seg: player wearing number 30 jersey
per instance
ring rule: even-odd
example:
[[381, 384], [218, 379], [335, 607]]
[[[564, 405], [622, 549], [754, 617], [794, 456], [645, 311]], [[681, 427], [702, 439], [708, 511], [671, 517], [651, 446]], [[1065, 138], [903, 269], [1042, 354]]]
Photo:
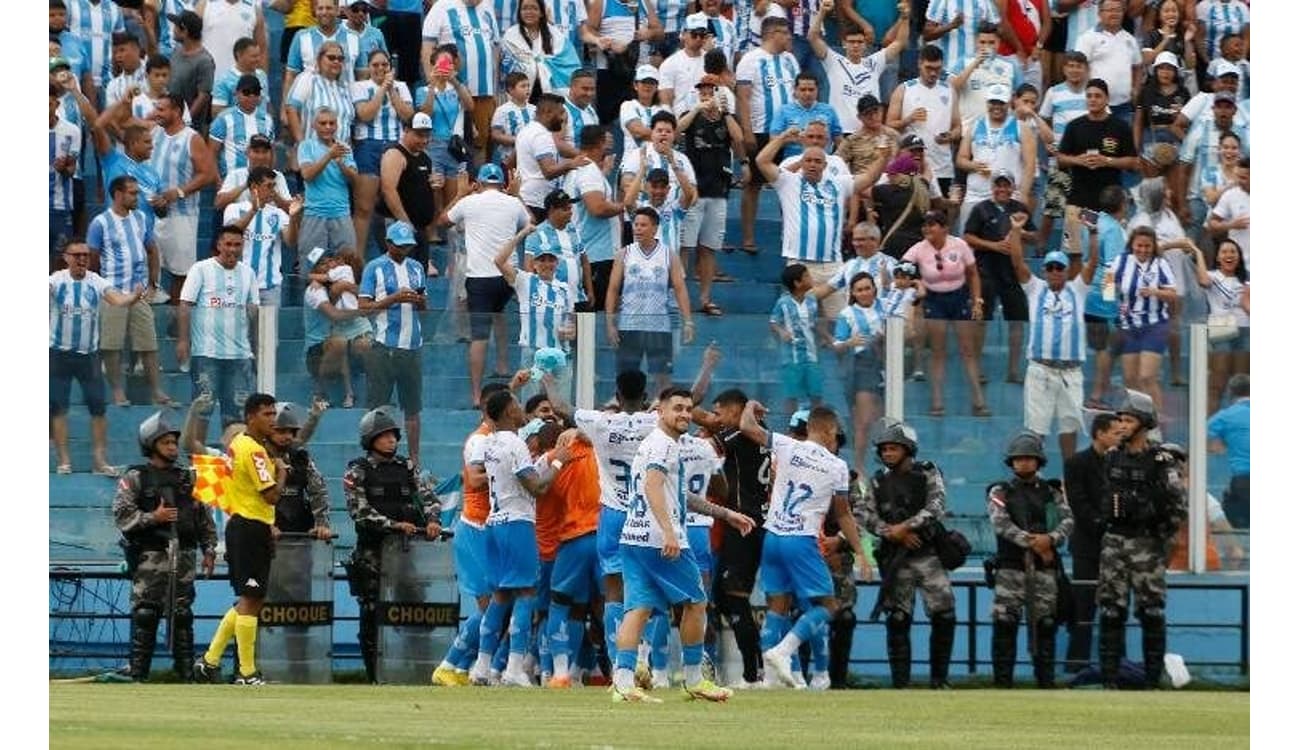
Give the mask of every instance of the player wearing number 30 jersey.
[[[847, 464], [835, 454], [839, 425], [835, 413], [827, 407], [814, 407], [809, 413], [807, 424], [808, 439], [801, 441], [769, 431], [758, 423], [759, 403], [750, 401], [743, 412], [740, 427], [746, 438], [771, 448], [776, 484], [764, 527], [766, 531], [761, 562], [761, 574], [768, 601], [768, 610], [762, 633], [763, 659], [769, 673], [791, 687], [795, 683], [790, 659], [804, 641], [826, 637], [828, 620], [837, 609], [832, 579], [816, 543], [826, 515], [832, 511], [859, 559], [863, 578], [870, 578], [869, 564], [848, 502], [849, 474]], [[821, 605], [811, 607], [791, 626], [789, 614], [794, 596]]]

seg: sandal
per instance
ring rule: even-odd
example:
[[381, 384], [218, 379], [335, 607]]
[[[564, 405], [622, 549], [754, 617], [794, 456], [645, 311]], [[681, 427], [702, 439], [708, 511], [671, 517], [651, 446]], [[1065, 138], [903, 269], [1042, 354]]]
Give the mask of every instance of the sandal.
[[355, 402], [353, 394], [348, 393], [343, 399], [342, 402], [342, 408], [353, 408]]
[[972, 415], [976, 417], [992, 417], [992, 411], [985, 405], [976, 405], [972, 407]]
[[705, 315], [713, 317], [719, 317], [723, 315], [723, 310], [716, 304], [712, 302], [705, 302], [700, 307], [699, 312]]
[[713, 281], [715, 283], [732, 283], [736, 282], [735, 277], [720, 271], [714, 272]]
[[1092, 410], [1108, 411], [1109, 407], [1098, 399], [1090, 398], [1085, 401], [1085, 408]]
[[742, 252], [752, 257], [756, 257], [760, 254], [757, 245], [753, 244], [754, 245], [742, 245], [737, 248]]
[[943, 417], [945, 414], [945, 406], [937, 406], [935, 407], [931, 407], [928, 413], [929, 416], [934, 417]]
[[56, 469], [56, 474], [63, 475], [70, 475], [72, 472], [72, 468], [71, 464], [63, 463], [65, 464], [59, 464]]
[[95, 467], [92, 472], [94, 475], [115, 478], [119, 477], [121, 474], [121, 470], [117, 467], [110, 465], [100, 465], [102, 466]]

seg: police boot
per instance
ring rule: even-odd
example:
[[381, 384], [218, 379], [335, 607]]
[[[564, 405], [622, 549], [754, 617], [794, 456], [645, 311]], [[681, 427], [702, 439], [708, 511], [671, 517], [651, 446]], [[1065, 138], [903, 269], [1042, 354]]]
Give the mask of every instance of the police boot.
[[1050, 689], [1055, 687], [1055, 663], [1057, 624], [1054, 618], [1046, 617], [1037, 621], [1036, 628], [1037, 650], [1033, 656], [1034, 664], [1034, 670], [1037, 686], [1041, 689]]
[[183, 683], [193, 682], [194, 649], [193, 618], [192, 610], [187, 607], [176, 609], [173, 616], [172, 629], [172, 653], [174, 669], [179, 681]]
[[1018, 628], [1018, 622], [997, 620], [993, 623], [992, 662], [995, 687], [1009, 689], [1014, 686], [1014, 672], [1017, 643]]
[[831, 621], [829, 633], [829, 661], [828, 670], [832, 689], [841, 689], [847, 687], [848, 666], [852, 647], [853, 636], [856, 625], [855, 618], [852, 610], [843, 610]]
[[359, 643], [368, 682], [372, 684], [377, 684], [377, 627], [375, 607], [372, 603], [366, 602], [361, 605], [358, 632]]
[[950, 612], [938, 613], [931, 617], [930, 650], [930, 685], [932, 689], [951, 688], [948, 678], [951, 655], [955, 634], [956, 621], [955, 614]]
[[1108, 605], [1101, 608], [1098, 645], [1099, 657], [1103, 686], [1117, 689], [1120, 661], [1124, 646], [1124, 628], [1127, 614], [1125, 609]]
[[1150, 611], [1143, 611], [1139, 617], [1142, 629], [1142, 647], [1146, 686], [1150, 689], [1159, 689], [1164, 672], [1164, 658], [1166, 650], [1166, 621], [1162, 610]]
[[1067, 673], [1076, 673], [1088, 667], [1091, 657], [1093, 630], [1093, 622], [1077, 622], [1069, 626], [1069, 637], [1065, 668]]
[[132, 613], [132, 625], [130, 659], [130, 674], [134, 681], [147, 681], [150, 674], [152, 659], [155, 647], [159, 614], [158, 610], [148, 603], [136, 607]]
[[901, 689], [910, 686], [911, 656], [910, 627], [911, 623], [910, 614], [895, 611], [890, 613], [886, 622], [887, 651], [893, 687]]

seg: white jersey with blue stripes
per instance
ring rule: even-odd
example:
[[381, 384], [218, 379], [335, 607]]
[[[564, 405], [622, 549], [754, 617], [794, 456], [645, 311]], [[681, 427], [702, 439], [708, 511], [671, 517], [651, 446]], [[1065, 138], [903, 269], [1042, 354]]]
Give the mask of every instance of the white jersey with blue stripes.
[[520, 478], [536, 473], [535, 465], [524, 440], [514, 431], [498, 430], [487, 435], [480, 445], [484, 468], [488, 481], [489, 511], [486, 524], [494, 525], [515, 521], [536, 522], [536, 500], [521, 483]]
[[1026, 348], [1026, 358], [1067, 362], [1083, 362], [1086, 357], [1086, 326], [1084, 317], [1090, 285], [1080, 275], [1064, 283], [1060, 291], [1053, 291], [1043, 279], [1034, 275], [1022, 285], [1028, 301], [1029, 319], [1029, 333]]
[[[237, 96], [236, 87], [240, 78], [247, 74], [232, 66], [216, 77], [211, 94], [212, 106], [225, 108], [237, 105]], [[267, 112], [267, 99], [266, 92], [270, 91], [268, 78], [265, 71], [255, 68], [251, 74], [259, 80], [263, 94], [257, 108], [259, 112]]]
[[740, 46], [741, 40], [737, 32], [738, 24], [722, 15], [710, 16], [702, 10], [687, 17], [688, 22], [694, 17], [704, 21], [706, 26], [713, 35], [713, 48], [723, 50], [729, 67], [730, 67]]
[[50, 299], [49, 308], [50, 330], [49, 349], [82, 354], [96, 353], [99, 349], [99, 326], [100, 306], [105, 291], [113, 287], [108, 281], [94, 272], [87, 271], [81, 279], [74, 279], [69, 270], [63, 269], [49, 276]]
[[73, 175], [60, 172], [54, 168], [54, 161], [64, 157], [72, 157], [74, 164], [80, 156], [81, 148], [81, 128], [57, 117], [53, 127], [49, 128], [48, 139], [49, 173], [49, 209], [70, 212], [74, 209], [73, 193]]
[[[283, 237], [289, 226], [290, 216], [274, 204], [263, 205], [250, 221], [243, 234], [244, 238], [242, 261], [253, 270], [258, 283], [258, 289], [274, 289], [280, 287]], [[226, 207], [223, 217], [225, 224], [233, 224], [254, 209], [250, 202], [238, 202]]]
[[775, 303], [769, 318], [769, 322], [780, 327], [791, 335], [791, 340], [781, 342], [783, 364], [817, 363], [818, 359], [814, 328], [818, 317], [818, 301], [812, 294], [806, 294], [802, 300], [795, 300], [789, 292], [783, 292]]
[[653, 412], [612, 412], [580, 409], [575, 411], [573, 416], [575, 424], [589, 439], [597, 455], [601, 492], [601, 505], [616, 511], [627, 512], [632, 483], [632, 467], [639, 445], [657, 425], [658, 415]]
[[606, 201], [613, 202], [613, 189], [597, 164], [590, 163], [568, 173], [563, 181], [563, 189], [573, 198], [575, 207], [574, 220], [588, 258], [593, 263], [606, 260], [612, 260], [621, 240], [621, 227], [620, 214], [604, 217], [597, 216], [588, 212], [583, 196], [598, 191]]
[[[993, 0], [930, 0], [924, 19], [945, 26], [960, 14], [963, 18], [962, 24], [939, 39], [931, 43], [940, 47], [944, 54], [944, 60], [949, 66], [955, 61], [964, 61], [975, 54], [977, 49], [977, 28], [984, 23], [998, 24], [1000, 19], [996, 4]], [[885, 30], [879, 28], [876, 34], [883, 34]]]
[[585, 291], [581, 283], [582, 271], [582, 261], [586, 253], [575, 222], [570, 222], [563, 228], [557, 228], [548, 220], [539, 225], [525, 240], [524, 251], [525, 257], [534, 257], [544, 250], [556, 253], [557, 258], [556, 279], [568, 287], [570, 298], [575, 304], [587, 301]]
[[[581, 0], [543, 0], [546, 7], [546, 16], [549, 23], [557, 28], [574, 44], [576, 49], [581, 49], [581, 40], [579, 34], [579, 28], [587, 20], [588, 16], [585, 2]], [[504, 32], [511, 24], [498, 17], [498, 26]]]
[[[1076, 92], [1068, 83], [1063, 82], [1048, 88], [1039, 106], [1039, 114], [1051, 124], [1056, 143], [1060, 143], [1069, 122], [1087, 113], [1085, 89], [1082, 85]], [[1051, 160], [1053, 167], [1056, 163], [1054, 155]]]
[[218, 165], [223, 176], [235, 169], [248, 166], [247, 149], [249, 139], [255, 135], [263, 135], [274, 142], [275, 138], [275, 129], [273, 120], [264, 110], [256, 109], [251, 113], [244, 112], [240, 107], [236, 106], [224, 109], [213, 121], [209, 128], [209, 139], [221, 143], [221, 148], [218, 154]]
[[1070, 11], [1066, 22], [1067, 27], [1066, 50], [1077, 50], [1079, 38], [1085, 33], [1097, 27], [1100, 22], [1100, 8], [1102, 0], [1083, 0], [1080, 4]]
[[128, 93], [132, 87], [137, 87], [142, 90], [147, 87], [146, 63], [142, 60], [134, 72], [123, 71], [113, 77], [108, 84], [105, 90], [105, 108], [111, 107], [125, 99]]
[[657, 240], [648, 251], [635, 241], [619, 251], [623, 261], [623, 278], [620, 298], [618, 328], [623, 331], [669, 332], [671, 328], [669, 314], [669, 299], [673, 294], [671, 284], [671, 250], [663, 243]]
[[513, 287], [518, 301], [520, 325], [519, 345], [530, 349], [549, 348], [568, 349], [568, 342], [560, 339], [558, 333], [574, 310], [574, 301], [570, 294], [568, 286], [557, 278], [547, 281], [536, 274], [520, 270], [516, 273]]
[[462, 0], [441, 0], [429, 12], [424, 21], [423, 40], [439, 44], [455, 43], [460, 51], [461, 69], [467, 87], [473, 96], [491, 96], [495, 94], [498, 52], [496, 46], [500, 41], [501, 31], [490, 3], [482, 2], [470, 9]]
[[361, 52], [359, 36], [340, 22], [332, 33], [327, 35], [317, 26], [300, 29], [295, 35], [290, 44], [286, 68], [293, 73], [315, 72], [317, 68], [317, 56], [322, 45], [328, 42], [335, 42], [342, 47], [344, 58], [343, 67], [340, 77], [344, 83], [351, 84], [355, 79], [355, 72]]
[[1154, 290], [1161, 288], [1174, 288], [1175, 284], [1172, 270], [1164, 258], [1154, 256], [1145, 263], [1139, 262], [1136, 256], [1130, 253], [1125, 253], [1114, 260], [1109, 267], [1114, 276], [1120, 308], [1119, 323], [1122, 329], [1127, 330], [1154, 325], [1167, 320], [1169, 316], [1169, 305], [1154, 295], [1143, 297], [1139, 292], [1143, 288]]
[[287, 97], [288, 103], [298, 111], [304, 132], [309, 136], [313, 131], [315, 113], [322, 108], [329, 108], [336, 114], [338, 125], [336, 132], [341, 140], [346, 140], [346, 135], [352, 132], [355, 110], [347, 84], [342, 80], [331, 81], [309, 70], [300, 74], [296, 77]]
[[1208, 50], [1208, 59], [1212, 60], [1219, 56], [1221, 43], [1224, 36], [1231, 34], [1241, 34], [1250, 22], [1250, 10], [1248, 5], [1240, 0], [1203, 0], [1196, 5], [1197, 21], [1206, 27], [1205, 39]]
[[849, 304], [839, 313], [834, 330], [834, 339], [838, 342], [844, 342], [856, 335], [862, 335], [869, 343], [853, 347], [853, 354], [860, 354], [868, 351], [872, 347], [871, 338], [884, 335], [888, 315], [878, 299], [869, 308], [854, 303]]
[[835, 496], [847, 496], [849, 491], [849, 471], [846, 463], [819, 443], [797, 440], [787, 436], [769, 431], [769, 446], [773, 459], [774, 484], [764, 528], [767, 532], [783, 536], [804, 536], [817, 537], [821, 532], [824, 519]]
[[100, 272], [114, 288], [129, 290], [148, 283], [147, 268], [147, 246], [153, 242], [153, 221], [140, 210], [133, 210], [124, 216], [118, 216], [110, 207], [95, 217], [89, 225], [86, 240], [89, 247], [100, 255]]
[[[513, 138], [517, 136], [521, 129], [536, 118], [536, 106], [530, 103], [520, 106], [512, 101], [508, 100], [495, 108], [490, 126], [492, 130], [498, 131]], [[514, 146], [496, 145], [498, 161], [503, 163], [514, 152]]]
[[[364, 268], [358, 296], [378, 300], [403, 290], [423, 291], [425, 287], [425, 272], [421, 263], [408, 257], [399, 264], [386, 254], [370, 261]], [[421, 325], [418, 312], [413, 304], [403, 302], [375, 312], [372, 316], [375, 341], [389, 348], [397, 348], [409, 350], [418, 349], [422, 346]]]
[[894, 268], [897, 263], [893, 257], [879, 251], [868, 257], [856, 256], [846, 261], [840, 270], [827, 282], [832, 288], [845, 291], [847, 304], [852, 304], [851, 287], [853, 278], [860, 273], [867, 273], [878, 288], [880, 287], [881, 272], [883, 268], [887, 278], [892, 278]]
[[809, 181], [801, 174], [781, 170], [774, 184], [782, 210], [782, 257], [805, 262], [834, 262], [840, 259], [841, 232], [847, 211], [846, 202], [853, 190], [853, 177], [843, 175], [836, 177], [824, 176], [817, 184]]
[[[403, 129], [403, 123], [394, 106], [392, 97], [396, 97], [409, 105], [413, 105], [413, 98], [405, 82], [395, 81], [390, 95], [385, 96], [378, 111], [368, 123], [357, 116], [354, 121], [352, 136], [355, 141], [370, 140], [396, 142], [401, 136]], [[352, 100], [354, 105], [370, 101], [379, 87], [374, 81], [366, 80], [353, 83], [351, 87]]]
[[258, 285], [252, 269], [240, 260], [231, 270], [223, 267], [214, 256], [194, 263], [186, 277], [180, 296], [182, 301], [191, 303], [194, 307], [191, 318], [191, 355], [223, 360], [251, 360], [248, 307], [258, 305]]
[[[1013, 175], [1015, 183], [1021, 183], [1021, 168], [1022, 146], [1019, 120], [1008, 116], [1000, 126], [995, 126], [986, 114], [978, 118], [970, 129], [968, 137], [971, 141], [971, 156], [973, 161], [988, 164], [993, 175], [1004, 169]], [[977, 172], [969, 172], [967, 178], [967, 184], [965, 201], [972, 204], [992, 197], [992, 178]]]
[[90, 69], [94, 76], [96, 86], [103, 87], [111, 79], [113, 63], [111, 53], [111, 40], [113, 33], [127, 30], [121, 10], [113, 0], [68, 0], [66, 4], [67, 18], [67, 28], [85, 40], [90, 54]]
[[[153, 150], [150, 162], [157, 172], [161, 180], [161, 191], [179, 188], [191, 181], [194, 175], [193, 146], [197, 133], [189, 127], [183, 127], [174, 134], [167, 134], [161, 126], [153, 130]], [[199, 213], [200, 192], [196, 191], [177, 201], [169, 208], [171, 212], [178, 215], [195, 216]]]
[[735, 74], [737, 85], [750, 84], [750, 110], [749, 115], [752, 133], [768, 133], [768, 124], [782, 106], [794, 101], [794, 91], [795, 79], [800, 71], [799, 65], [794, 55], [788, 52], [773, 54], [759, 48], [746, 52], [737, 65]]
[[646, 489], [648, 473], [657, 472], [664, 476], [663, 493], [671, 525], [671, 532], [682, 550], [689, 548], [685, 527], [686, 507], [685, 482], [685, 467], [681, 457], [681, 443], [656, 426], [639, 446], [632, 464], [632, 491], [626, 518], [620, 538], [620, 544], [639, 547], [662, 548], [665, 542], [664, 531], [652, 513]]

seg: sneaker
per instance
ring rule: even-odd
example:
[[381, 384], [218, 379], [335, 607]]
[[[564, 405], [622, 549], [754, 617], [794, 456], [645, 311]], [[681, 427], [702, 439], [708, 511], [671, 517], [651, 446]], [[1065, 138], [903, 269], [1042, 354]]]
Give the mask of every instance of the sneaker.
[[652, 677], [651, 682], [651, 689], [666, 689], [671, 687], [671, 681], [667, 675], [657, 675]]
[[475, 671], [470, 671], [468, 674], [470, 684], [476, 686], [490, 686], [494, 684], [489, 674]]
[[651, 696], [642, 689], [635, 686], [626, 692], [622, 692], [615, 687], [612, 692], [612, 703], [633, 702], [651, 703], [658, 704], [663, 702], [661, 699]]
[[793, 673], [794, 681], [794, 688], [797, 690], [806, 690], [809, 686], [803, 674], [801, 673]]
[[751, 682], [743, 680], [726, 686], [733, 691], [752, 690], [764, 690], [769, 688], [762, 680], [758, 680]]
[[733, 691], [727, 688], [719, 687], [710, 680], [703, 679], [694, 685], [684, 686], [685, 694], [692, 700], [701, 699], [716, 702], [725, 702], [733, 695]]
[[237, 676], [234, 682], [235, 685], [258, 686], [267, 684], [260, 671], [256, 671], [251, 675], [246, 676], [241, 674]]
[[790, 662], [790, 655], [783, 652], [776, 648], [772, 648], [763, 652], [763, 657], [766, 674], [771, 676], [780, 684], [790, 687], [795, 687], [797, 683], [792, 672]]
[[431, 683], [436, 686], [452, 687], [461, 685], [454, 668], [439, 665], [433, 672], [431, 676]]
[[190, 371], [190, 363], [187, 361], [178, 364], [178, 372], [188, 374]]
[[500, 680], [500, 684], [504, 686], [530, 688], [536, 687], [529, 676], [522, 672], [513, 672], [508, 670], [502, 673]]
[[828, 690], [831, 684], [829, 676], [825, 671], [814, 675], [808, 686], [809, 690], [820, 691]]
[[572, 687], [572, 681], [570, 675], [556, 675], [545, 682], [545, 687], [551, 689], [568, 689]]
[[152, 305], [165, 304], [171, 300], [171, 295], [167, 292], [160, 288], [155, 288], [153, 292], [146, 296], [147, 301]]
[[926, 376], [924, 372], [920, 370], [917, 370], [912, 373], [911, 378], [914, 382], [923, 382], [926, 380]]
[[215, 684], [219, 684], [221, 680], [221, 669], [219, 665], [211, 665], [207, 663], [203, 657], [199, 657], [195, 662], [193, 666], [193, 670], [195, 681], [200, 683], [205, 682]]

